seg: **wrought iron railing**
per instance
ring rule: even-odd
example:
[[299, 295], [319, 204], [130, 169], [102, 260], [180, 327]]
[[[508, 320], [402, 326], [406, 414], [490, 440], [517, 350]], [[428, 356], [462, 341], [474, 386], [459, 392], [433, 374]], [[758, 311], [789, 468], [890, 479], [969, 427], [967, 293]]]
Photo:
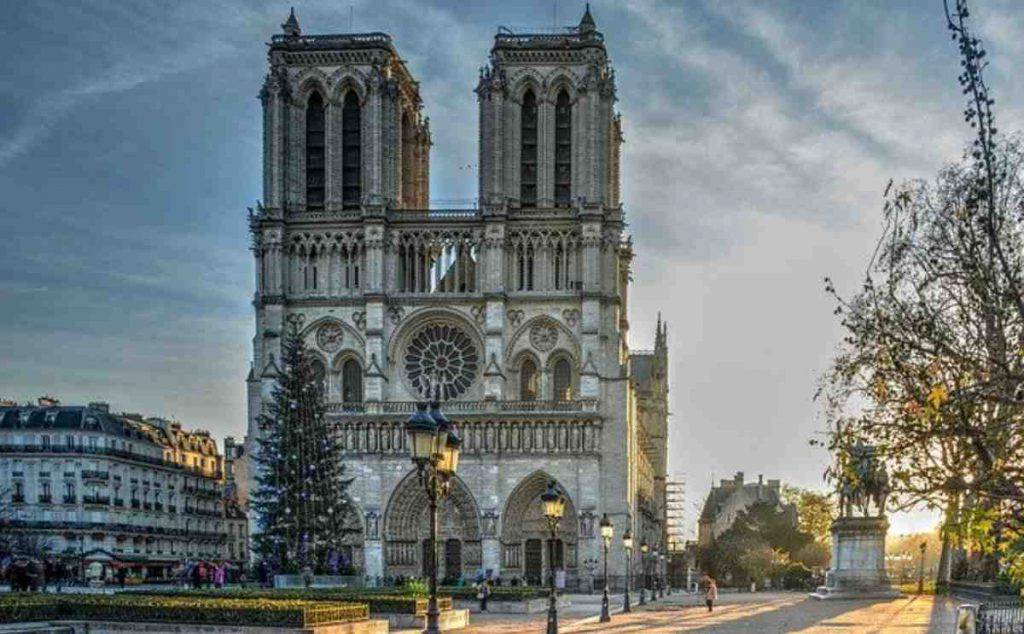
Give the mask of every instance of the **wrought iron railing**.
[[1024, 634], [1024, 606], [1020, 599], [1008, 599], [985, 602], [981, 604], [978, 610], [976, 629], [977, 634]]

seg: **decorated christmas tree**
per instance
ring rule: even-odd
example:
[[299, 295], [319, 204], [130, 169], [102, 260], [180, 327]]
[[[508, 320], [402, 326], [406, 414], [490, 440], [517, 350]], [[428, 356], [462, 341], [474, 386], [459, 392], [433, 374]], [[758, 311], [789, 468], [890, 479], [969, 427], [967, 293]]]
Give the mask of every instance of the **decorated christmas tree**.
[[257, 514], [258, 531], [254, 538], [254, 548], [259, 557], [274, 570], [297, 574], [308, 567], [315, 572], [330, 572], [337, 562], [344, 533], [342, 518], [350, 511], [346, 490], [351, 480], [345, 479], [340, 450], [332, 434], [327, 420], [323, 384], [296, 325], [292, 324], [285, 339], [277, 383], [260, 419], [262, 433], [257, 452], [257, 485], [250, 504]]

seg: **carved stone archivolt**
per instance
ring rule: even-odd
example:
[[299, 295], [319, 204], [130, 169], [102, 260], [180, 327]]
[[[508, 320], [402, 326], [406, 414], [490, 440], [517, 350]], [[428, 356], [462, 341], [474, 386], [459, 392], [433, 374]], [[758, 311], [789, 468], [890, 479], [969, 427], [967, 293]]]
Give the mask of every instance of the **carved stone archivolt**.
[[[549, 483], [556, 480], [544, 471], [537, 471], [523, 479], [508, 497], [502, 515], [501, 541], [502, 545], [503, 566], [514, 569], [523, 567], [523, 547], [526, 541], [531, 539], [548, 540], [550, 534], [539, 497], [547, 488]], [[576, 545], [579, 538], [579, 519], [570, 495], [565, 494], [566, 500], [565, 512], [558, 529], [558, 537], [565, 545], [565, 560], [567, 571], [574, 571], [576, 566]], [[564, 487], [560, 487], [564, 493]]]
[[[410, 472], [397, 486], [391, 496], [384, 519], [385, 561], [390, 573], [418, 573], [422, 567], [422, 544], [429, 534], [429, 508], [426, 493], [415, 472]], [[451, 540], [458, 540], [460, 544], [463, 573], [467, 578], [475, 573], [482, 562], [480, 512], [475, 500], [464, 482], [456, 476], [452, 482], [452, 491], [439, 508], [439, 538], [442, 544]], [[450, 574], [457, 571], [445, 571]]]

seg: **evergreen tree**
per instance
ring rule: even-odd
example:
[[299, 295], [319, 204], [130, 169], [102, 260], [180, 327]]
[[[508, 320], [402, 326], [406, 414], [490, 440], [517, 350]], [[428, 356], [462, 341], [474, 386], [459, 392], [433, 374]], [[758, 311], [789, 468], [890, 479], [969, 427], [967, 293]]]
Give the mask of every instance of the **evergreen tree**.
[[272, 397], [260, 418], [261, 433], [256, 458], [258, 483], [251, 502], [258, 519], [258, 534], [254, 536], [254, 547], [260, 558], [276, 570], [295, 573], [308, 567], [317, 572], [326, 572], [337, 562], [344, 533], [341, 521], [350, 510], [346, 490], [351, 480], [345, 478], [340, 449], [328, 426], [322, 381], [294, 323], [285, 339], [280, 372]]

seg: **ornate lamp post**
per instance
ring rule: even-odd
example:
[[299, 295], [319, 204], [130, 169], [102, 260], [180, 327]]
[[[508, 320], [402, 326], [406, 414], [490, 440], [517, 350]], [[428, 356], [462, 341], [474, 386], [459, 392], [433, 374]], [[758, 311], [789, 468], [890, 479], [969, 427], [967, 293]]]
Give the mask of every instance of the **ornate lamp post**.
[[603, 514], [600, 524], [600, 531], [603, 542], [604, 572], [603, 575], [604, 581], [600, 622], [610, 622], [609, 603], [608, 564], [608, 552], [613, 534], [613, 524], [606, 514]]
[[649, 547], [645, 539], [641, 544], [640, 548], [641, 572], [640, 595], [638, 605], [646, 605], [646, 559]]
[[659, 570], [659, 574], [661, 581], [661, 596], [663, 599], [666, 593], [671, 594], [671, 587], [668, 582], [668, 578], [665, 554], [662, 552], [659, 556], [660, 561]]
[[417, 410], [405, 424], [411, 458], [416, 466], [419, 479], [426, 491], [429, 503], [430, 529], [428, 561], [429, 579], [429, 596], [425, 634], [440, 634], [439, 611], [437, 601], [437, 539], [438, 505], [450, 492], [450, 481], [457, 469], [461, 442], [453, 426], [440, 411], [438, 403], [433, 401], [429, 414], [425, 403], [417, 403]]
[[656, 564], [657, 568], [656, 573], [658, 581], [659, 598], [664, 598], [665, 594], [665, 588], [666, 584], [665, 581], [664, 568], [665, 556], [663, 552], [659, 552]]
[[630, 597], [631, 575], [632, 562], [633, 540], [631, 531], [627, 528], [622, 537], [624, 552], [625, 550], [626, 568], [626, 580], [624, 594], [624, 604], [623, 613], [631, 613]]
[[656, 567], [658, 559], [658, 552], [657, 548], [652, 548], [647, 563], [647, 577], [650, 585], [649, 589], [651, 602], [655, 601], [658, 597], [657, 591], [658, 587], [658, 583]]
[[554, 557], [554, 546], [557, 535], [558, 526], [564, 514], [565, 504], [565, 499], [557, 489], [556, 484], [552, 481], [545, 492], [540, 496], [542, 504], [543, 515], [547, 520], [551, 538], [549, 542], [549, 577], [550, 585], [549, 604], [547, 624], [547, 634], [558, 634], [557, 595], [555, 580]]

